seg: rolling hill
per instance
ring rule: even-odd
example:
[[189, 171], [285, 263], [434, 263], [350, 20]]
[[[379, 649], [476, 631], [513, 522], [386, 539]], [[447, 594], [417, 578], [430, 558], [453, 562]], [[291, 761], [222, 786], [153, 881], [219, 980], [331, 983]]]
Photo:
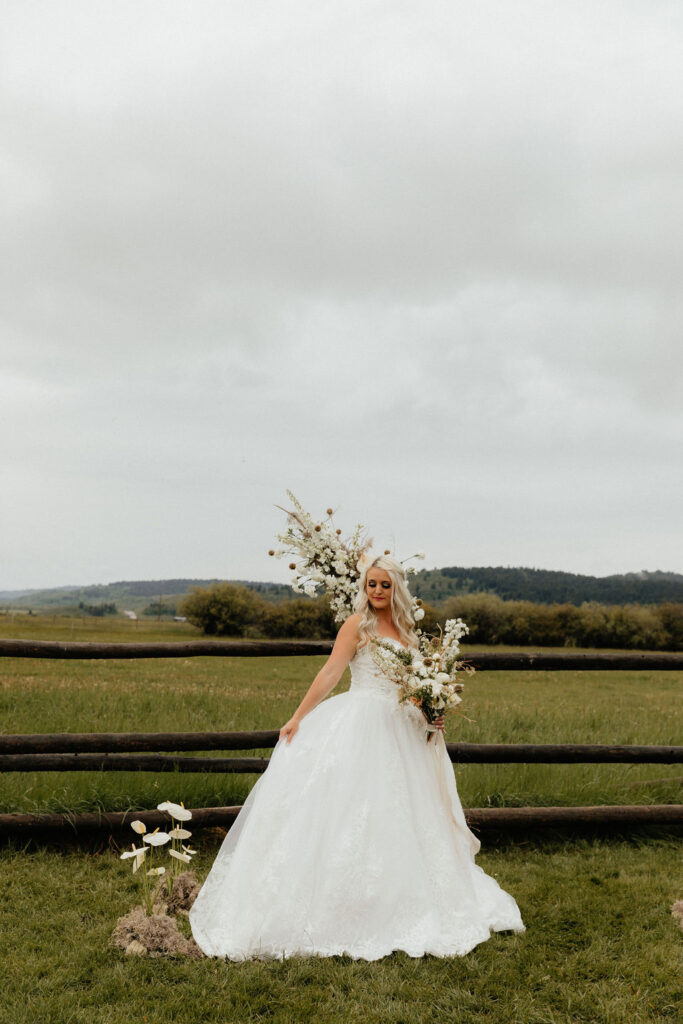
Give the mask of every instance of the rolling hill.
[[[492, 593], [506, 600], [527, 600], [539, 603], [568, 603], [579, 605], [588, 600], [608, 604], [654, 604], [666, 602], [683, 602], [683, 575], [671, 572], [647, 571], [600, 577], [524, 567], [448, 567], [422, 571], [411, 577], [411, 590], [419, 597], [438, 606], [449, 597], [469, 593]], [[89, 605], [114, 602], [119, 610], [130, 609], [139, 612], [161, 597], [164, 605], [175, 605], [193, 586], [206, 587], [218, 579], [177, 579], [126, 581], [84, 586], [66, 586], [52, 589], [0, 591], [0, 607], [41, 610], [74, 609], [82, 602]], [[294, 596], [290, 586], [283, 584], [242, 580], [230, 580], [254, 590], [267, 600], [280, 601]]]

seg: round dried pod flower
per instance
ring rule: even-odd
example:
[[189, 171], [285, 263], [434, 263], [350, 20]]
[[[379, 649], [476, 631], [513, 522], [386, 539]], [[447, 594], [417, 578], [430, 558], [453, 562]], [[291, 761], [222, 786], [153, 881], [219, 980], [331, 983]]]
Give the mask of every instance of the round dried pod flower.
[[463, 691], [464, 687], [462, 683], [458, 683], [454, 684], [454, 690], [457, 694]]
[[270, 549], [268, 552], [268, 553], [270, 556], [274, 556], [275, 552], [274, 549]]
[[310, 531], [305, 531], [303, 535], [305, 539], [310, 539], [311, 535]]
[[326, 514], [330, 517], [333, 513], [333, 509], [331, 508], [327, 508], [326, 510]]
[[423, 603], [422, 599], [417, 598], [416, 600], [416, 604], [420, 607], [424, 604]]
[[289, 564], [289, 569], [294, 570], [296, 569], [296, 563], [292, 563], [294, 562], [290, 563]]
[[385, 555], [389, 555], [391, 553], [390, 550], [391, 549], [385, 549], [384, 552]]
[[320, 532], [322, 527], [320, 526], [322, 525], [316, 525], [314, 529], [315, 529], [316, 532]]
[[430, 658], [425, 658], [423, 662], [424, 665], [428, 667], [432, 665], [434, 661]]
[[341, 529], [337, 528], [335, 532], [337, 536], [341, 535], [342, 532]]

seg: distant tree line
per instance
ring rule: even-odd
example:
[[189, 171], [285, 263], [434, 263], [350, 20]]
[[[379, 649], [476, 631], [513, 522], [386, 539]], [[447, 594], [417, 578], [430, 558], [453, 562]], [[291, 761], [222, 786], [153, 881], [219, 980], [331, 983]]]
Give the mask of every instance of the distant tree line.
[[609, 605], [585, 601], [580, 607], [572, 604], [537, 604], [530, 601], [505, 601], [496, 595], [474, 594], [448, 599], [440, 609], [430, 609], [430, 628], [448, 618], [460, 617], [470, 626], [469, 641], [484, 644], [493, 644], [617, 648], [678, 651], [683, 649], [683, 603]]
[[[107, 598], [121, 601], [130, 597], [134, 598], [147, 597], [151, 599], [158, 598], [160, 594], [166, 596], [184, 595], [192, 587], [205, 587], [216, 583], [225, 582], [217, 579], [197, 579], [178, 578], [174, 579], [133, 581], [120, 581], [102, 585], [95, 585], [78, 589], [77, 596], [84, 599]], [[277, 600], [294, 596], [290, 586], [286, 584], [238, 580], [229, 582], [249, 587], [268, 599]]]
[[606, 604], [649, 604], [665, 602], [683, 603], [683, 576], [674, 573], [648, 572], [597, 577], [566, 572], [527, 568], [501, 567], [449, 568], [419, 571], [411, 580], [411, 590], [419, 597], [437, 605], [451, 597], [474, 593], [487, 593], [496, 595], [504, 600], [526, 600], [535, 603], [565, 603], [579, 605], [590, 600]]
[[[581, 605], [588, 601], [611, 605], [683, 603], [683, 575], [669, 572], [645, 572], [599, 577], [532, 568], [496, 567], [448, 567], [441, 569], [421, 570], [411, 577], [411, 591], [434, 606], [441, 606], [450, 598], [471, 594], [493, 594], [507, 601], [530, 601], [536, 603]], [[291, 600], [296, 596], [289, 585], [282, 583], [230, 580], [176, 578], [161, 580], [124, 581], [81, 588], [70, 587], [13, 594], [6, 591], [8, 601], [16, 608], [23, 607], [73, 609], [77, 602], [115, 602], [124, 608], [127, 602], [147, 598], [151, 608], [160, 597], [170, 606], [181, 599], [194, 587], [204, 588], [221, 583], [243, 586], [272, 603]]]
[[[420, 626], [427, 632], [435, 632], [449, 618], [461, 617], [470, 627], [468, 641], [480, 644], [492, 644], [616, 648], [683, 651], [683, 604], [670, 602], [656, 605], [608, 605], [590, 601], [578, 606], [571, 604], [538, 604], [528, 601], [506, 601], [492, 594], [471, 594], [451, 598], [438, 607], [424, 601], [425, 616]], [[208, 635], [253, 638], [329, 639], [335, 637], [337, 629], [327, 598], [299, 598], [274, 604], [245, 586], [221, 583], [205, 588], [196, 588], [180, 603], [179, 612]]]

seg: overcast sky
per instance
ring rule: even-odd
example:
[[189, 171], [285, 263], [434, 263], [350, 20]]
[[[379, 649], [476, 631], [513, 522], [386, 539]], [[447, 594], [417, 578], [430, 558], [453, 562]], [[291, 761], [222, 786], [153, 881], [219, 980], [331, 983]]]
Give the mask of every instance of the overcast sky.
[[683, 571], [680, 465], [682, 446], [683, 8], [678, 0], [485, 0], [481, 2], [373, 0], [123, 2], [3, 0], [0, 45], [0, 237], [4, 266], [0, 287], [2, 470], [0, 589], [171, 577], [288, 579], [287, 567], [268, 558], [289, 486], [313, 512], [332, 504], [344, 532], [363, 522], [377, 543], [404, 558], [422, 547], [428, 565], [522, 565], [598, 574], [653, 569]]

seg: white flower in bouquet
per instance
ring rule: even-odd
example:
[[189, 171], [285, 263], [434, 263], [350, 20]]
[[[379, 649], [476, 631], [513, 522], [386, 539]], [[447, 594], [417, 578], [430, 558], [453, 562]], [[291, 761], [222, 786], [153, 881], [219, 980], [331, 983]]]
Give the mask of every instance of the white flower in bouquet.
[[[442, 633], [438, 636], [419, 635], [419, 650], [398, 649], [391, 643], [380, 638], [372, 638], [372, 656], [379, 668], [400, 687], [400, 702], [408, 702], [419, 708], [429, 725], [444, 712], [452, 710], [461, 703], [462, 682], [456, 680], [461, 669], [471, 674], [474, 670], [458, 659], [460, 638], [468, 632], [468, 627], [459, 620], [448, 620]], [[429, 743], [434, 733], [430, 731], [427, 738]]]
[[293, 591], [313, 597], [321, 587], [329, 592], [331, 608], [337, 622], [341, 623], [351, 614], [360, 576], [359, 562], [363, 553], [371, 543], [363, 538], [363, 527], [359, 524], [349, 539], [341, 540], [342, 531], [334, 526], [332, 508], [326, 509], [326, 518], [318, 522], [307, 512], [291, 491], [286, 491], [293, 504], [294, 510], [283, 509], [288, 516], [286, 532], [278, 535], [278, 540], [285, 546], [268, 552], [275, 557], [294, 556], [288, 567], [292, 570], [291, 584]]
[[[344, 622], [353, 611], [360, 580], [365, 570], [376, 557], [370, 550], [372, 541], [365, 538], [363, 525], [358, 524], [350, 538], [342, 540], [342, 530], [334, 525], [332, 508], [326, 509], [326, 517], [317, 522], [304, 508], [291, 491], [286, 492], [293, 505], [293, 511], [280, 507], [287, 514], [287, 530], [276, 538], [284, 546], [269, 550], [269, 554], [277, 558], [290, 557], [289, 568], [292, 572], [291, 585], [293, 593], [314, 597], [321, 589], [329, 594], [331, 610], [337, 623]], [[411, 609], [415, 623], [421, 622], [425, 614], [419, 599], [413, 598]], [[424, 552], [419, 552], [410, 558], [424, 558]], [[410, 566], [405, 572], [413, 574], [415, 570]]]

